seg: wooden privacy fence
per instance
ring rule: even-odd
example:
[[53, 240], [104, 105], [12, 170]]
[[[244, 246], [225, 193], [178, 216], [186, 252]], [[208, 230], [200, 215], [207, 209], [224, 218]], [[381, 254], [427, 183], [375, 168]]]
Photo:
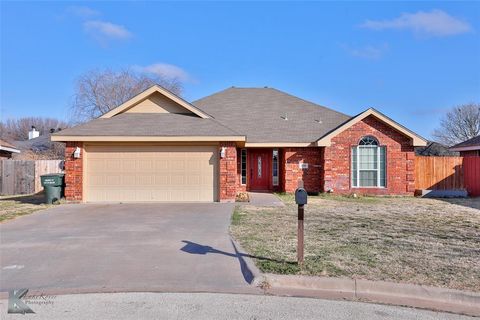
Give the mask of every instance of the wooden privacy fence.
[[480, 157], [464, 157], [464, 163], [463, 161], [464, 171], [464, 184], [467, 190], [471, 196], [480, 196]]
[[39, 192], [43, 190], [40, 180], [41, 175], [52, 173], [63, 173], [63, 160], [1, 160], [0, 169], [0, 194], [3, 195], [30, 194]]
[[480, 196], [480, 157], [439, 157], [415, 156], [415, 189], [444, 190], [466, 189], [471, 196]]

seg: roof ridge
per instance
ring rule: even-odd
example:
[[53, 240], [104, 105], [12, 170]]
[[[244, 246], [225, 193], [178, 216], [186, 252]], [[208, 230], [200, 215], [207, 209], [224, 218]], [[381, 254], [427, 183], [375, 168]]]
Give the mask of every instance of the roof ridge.
[[314, 102], [304, 99], [294, 95], [278, 89], [277, 88], [269, 87], [269, 89], [271, 89], [281, 93], [288, 96], [298, 99], [307, 103], [309, 103], [322, 108], [336, 113], [347, 117], [352, 118], [352, 116], [338, 111], [333, 109], [329, 107], [324, 106]]
[[[189, 103], [193, 104], [197, 102], [201, 101], [205, 99], [218, 94], [228, 90], [234, 88], [233, 86], [231, 87], [229, 87], [221, 90], [217, 92], [212, 93], [199, 99], [195, 100]], [[198, 106], [194, 106], [201, 110]]]

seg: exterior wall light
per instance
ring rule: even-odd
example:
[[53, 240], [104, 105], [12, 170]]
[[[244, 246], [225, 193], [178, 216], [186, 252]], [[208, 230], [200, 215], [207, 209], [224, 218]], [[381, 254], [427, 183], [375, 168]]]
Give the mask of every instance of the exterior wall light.
[[81, 149], [78, 147], [77, 146], [73, 154], [74, 159], [75, 158], [80, 158], [81, 156]]

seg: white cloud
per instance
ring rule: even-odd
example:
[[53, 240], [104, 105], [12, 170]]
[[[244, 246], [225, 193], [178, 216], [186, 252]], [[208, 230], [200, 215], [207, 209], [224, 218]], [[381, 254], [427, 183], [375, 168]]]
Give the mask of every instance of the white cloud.
[[450, 36], [465, 33], [473, 30], [473, 28], [466, 22], [450, 15], [441, 10], [436, 9], [429, 12], [420, 11], [415, 13], [403, 13], [397, 18], [390, 20], [368, 20], [363, 23], [361, 27], [374, 30], [395, 29], [400, 29], [410, 30], [416, 33], [441, 37], [444, 36]]
[[347, 45], [342, 45], [343, 48], [350, 54], [355, 57], [374, 60], [379, 59], [385, 54], [389, 47], [387, 43], [382, 45], [369, 45], [361, 47], [354, 47]]
[[81, 18], [90, 18], [101, 15], [100, 14], [100, 12], [91, 8], [84, 6], [70, 6], [66, 9], [67, 13], [72, 14]]
[[111, 23], [106, 21], [94, 20], [90, 20], [83, 23], [84, 30], [100, 42], [104, 44], [109, 40], [123, 40], [132, 37], [132, 33], [123, 26]]
[[187, 81], [192, 80], [189, 74], [181, 68], [177, 66], [169, 64], [163, 63], [158, 63], [145, 66], [135, 66], [134, 69], [140, 72], [148, 73], [157, 75], [165, 78], [172, 79], [177, 79], [184, 82]]

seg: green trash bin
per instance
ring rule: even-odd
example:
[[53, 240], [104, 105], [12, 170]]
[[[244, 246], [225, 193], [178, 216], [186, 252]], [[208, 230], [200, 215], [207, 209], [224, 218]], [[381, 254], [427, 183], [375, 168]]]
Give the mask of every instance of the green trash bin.
[[51, 204], [55, 202], [60, 200], [63, 196], [64, 182], [64, 174], [60, 173], [53, 174], [41, 175], [41, 184], [44, 188], [46, 199], [45, 199], [47, 204]]

